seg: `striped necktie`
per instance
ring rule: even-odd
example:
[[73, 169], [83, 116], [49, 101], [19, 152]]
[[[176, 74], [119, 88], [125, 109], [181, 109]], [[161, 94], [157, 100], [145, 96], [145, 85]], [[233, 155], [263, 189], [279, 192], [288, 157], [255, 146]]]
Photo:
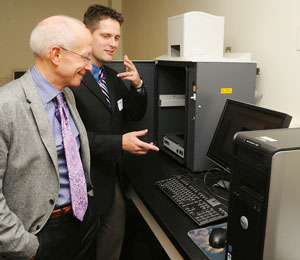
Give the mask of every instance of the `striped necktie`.
[[60, 91], [56, 98], [61, 126], [62, 136], [65, 154], [69, 178], [71, 197], [72, 208], [74, 216], [81, 221], [82, 221], [86, 211], [88, 205], [87, 190], [85, 176], [76, 140], [72, 132], [69, 119], [66, 110], [64, 102], [64, 97]]
[[108, 88], [107, 88], [105, 79], [104, 75], [105, 71], [104, 73], [104, 68], [102, 68], [104, 67], [100, 68], [99, 77], [99, 85], [101, 90], [105, 96], [106, 99], [110, 107], [111, 107], [110, 95], [109, 94]]

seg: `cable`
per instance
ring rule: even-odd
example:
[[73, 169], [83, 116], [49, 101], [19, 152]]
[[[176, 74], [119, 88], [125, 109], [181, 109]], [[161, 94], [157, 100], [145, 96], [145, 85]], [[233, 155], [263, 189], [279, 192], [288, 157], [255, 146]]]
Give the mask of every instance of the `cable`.
[[[224, 188], [227, 192], [229, 192], [229, 188], [228, 190], [226, 183], [225, 185], [224, 175], [224, 171], [218, 167], [214, 167], [212, 168], [211, 168], [205, 173], [203, 183], [204, 181], [204, 185], [208, 185], [206, 186], [211, 187], [210, 189], [213, 195], [223, 200], [228, 202], [228, 199], [223, 196], [220, 195], [215, 192], [216, 187], [221, 187], [217, 182], [216, 184], [216, 180], [215, 181], [214, 179], [214, 184], [211, 185], [207, 183], [207, 181], [208, 175], [214, 171], [214, 172], [218, 172], [221, 173], [221, 180], [223, 184]], [[216, 179], [216, 175], [215, 177], [214, 175], [215, 179]], [[219, 177], [218, 180], [220, 181]]]
[[217, 194], [213, 191], [215, 189], [215, 185], [216, 186], [219, 184], [215, 184], [211, 186], [211, 192], [215, 195], [213, 196], [217, 196], [217, 197], [222, 199], [228, 202], [228, 199], [222, 196]]
[[206, 179], [208, 174], [212, 172], [213, 170], [220, 171], [221, 171], [221, 169], [217, 167], [212, 167], [214, 168], [211, 168], [205, 173], [203, 181], [205, 185], [209, 185], [207, 184], [206, 183]]

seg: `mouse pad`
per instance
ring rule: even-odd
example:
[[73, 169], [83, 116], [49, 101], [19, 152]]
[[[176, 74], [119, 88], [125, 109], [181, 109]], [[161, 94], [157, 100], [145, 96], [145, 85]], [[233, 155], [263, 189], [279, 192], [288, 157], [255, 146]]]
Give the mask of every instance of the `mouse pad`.
[[221, 227], [226, 229], [227, 227], [227, 223], [223, 223], [221, 224], [215, 225], [202, 228], [189, 231], [188, 235], [192, 240], [201, 250], [210, 260], [224, 260], [225, 258], [225, 248], [218, 249], [212, 248], [209, 244], [209, 236], [213, 228], [217, 228]]

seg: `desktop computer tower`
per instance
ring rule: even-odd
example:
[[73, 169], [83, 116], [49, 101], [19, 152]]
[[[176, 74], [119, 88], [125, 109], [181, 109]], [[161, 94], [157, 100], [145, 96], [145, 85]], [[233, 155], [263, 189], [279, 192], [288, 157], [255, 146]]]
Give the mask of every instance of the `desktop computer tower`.
[[231, 183], [229, 199], [226, 256], [226, 260], [280, 260], [284, 259], [293, 260], [299, 259], [299, 251], [298, 253], [300, 228], [299, 222], [300, 210], [300, 128], [289, 128], [287, 129], [261, 130], [256, 131], [238, 132], [235, 136], [233, 142], [233, 157]]
[[216, 62], [218, 61], [209, 62], [175, 61], [157, 60], [155, 69], [156, 77], [155, 90], [157, 104], [154, 106], [155, 110], [155, 138], [160, 149], [177, 161], [192, 171], [199, 171], [206, 170], [214, 165], [206, 156], [208, 149], [219, 119], [227, 99], [234, 99], [249, 103], [254, 103], [254, 99], [256, 76], [256, 63], [252, 62]]

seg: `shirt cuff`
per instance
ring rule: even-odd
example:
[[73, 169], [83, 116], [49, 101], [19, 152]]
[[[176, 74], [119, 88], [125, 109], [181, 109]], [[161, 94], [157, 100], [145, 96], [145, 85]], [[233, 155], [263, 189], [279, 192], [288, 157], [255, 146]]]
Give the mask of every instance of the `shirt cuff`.
[[140, 94], [144, 93], [143, 92], [143, 81], [141, 78], [141, 84], [137, 87], [136, 88], [137, 92]]

